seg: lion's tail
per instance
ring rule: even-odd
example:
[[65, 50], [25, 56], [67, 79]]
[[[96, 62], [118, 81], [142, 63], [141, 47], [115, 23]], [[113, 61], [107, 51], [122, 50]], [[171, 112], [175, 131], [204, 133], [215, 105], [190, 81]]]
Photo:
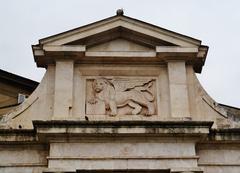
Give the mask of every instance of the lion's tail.
[[150, 89], [153, 84], [152, 80], [151, 83], [150, 81], [147, 85], [140, 87], [138, 87], [134, 88], [140, 91], [142, 91], [142, 92], [147, 100], [151, 102], [154, 101], [155, 97], [154, 96], [150, 90]]

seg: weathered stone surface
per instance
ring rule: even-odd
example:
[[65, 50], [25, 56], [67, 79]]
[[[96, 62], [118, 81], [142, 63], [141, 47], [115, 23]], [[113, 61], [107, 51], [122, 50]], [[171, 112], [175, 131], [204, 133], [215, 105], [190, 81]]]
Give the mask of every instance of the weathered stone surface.
[[156, 88], [155, 79], [150, 79], [152, 78], [147, 79], [115, 78], [111, 79], [105, 78], [96, 78], [91, 80], [91, 79], [87, 81], [86, 94], [87, 92], [86, 100], [87, 100], [86, 104], [86, 108], [87, 114], [93, 115], [102, 114], [107, 114], [111, 116], [116, 116], [117, 114], [128, 115], [136, 115], [140, 114], [144, 115], [149, 116], [156, 114], [156, 101], [154, 105], [154, 103], [156, 96]]

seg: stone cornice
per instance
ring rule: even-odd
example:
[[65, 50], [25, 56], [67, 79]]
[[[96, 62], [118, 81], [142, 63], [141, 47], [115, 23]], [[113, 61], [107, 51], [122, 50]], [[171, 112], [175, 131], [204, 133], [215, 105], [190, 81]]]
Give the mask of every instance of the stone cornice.
[[38, 67], [46, 67], [50, 64], [55, 64], [59, 60], [73, 60], [77, 64], [138, 64], [152, 65], [161, 64], [165, 64], [169, 61], [176, 60], [186, 61], [186, 64], [192, 64], [195, 72], [200, 73], [204, 64], [206, 58], [208, 47], [192, 48], [170, 47], [166, 47], [162, 48], [158, 46], [155, 51], [120, 51], [116, 52], [112, 51], [104, 51], [92, 52], [86, 50], [85, 45], [77, 46], [72, 46], [74, 45], [68, 46], [43, 46], [43, 48], [39, 45], [35, 45], [37, 46], [32, 46], [34, 57]]
[[51, 138], [62, 136], [74, 137], [78, 136], [79, 137], [95, 136], [108, 137], [114, 136], [139, 137], [143, 136], [148, 137], [175, 137], [173, 138], [182, 137], [186, 138], [189, 137], [205, 137], [203, 138], [199, 138], [200, 142], [208, 143], [209, 142], [240, 142], [240, 129], [236, 128], [232, 129], [211, 129], [213, 122], [191, 121], [119, 121], [115, 122], [111, 121], [69, 121], [63, 120], [41, 121], [37, 121], [33, 121], [34, 129], [0, 129], [0, 144], [13, 143], [30, 143], [38, 143], [45, 139], [47, 136], [51, 136]]

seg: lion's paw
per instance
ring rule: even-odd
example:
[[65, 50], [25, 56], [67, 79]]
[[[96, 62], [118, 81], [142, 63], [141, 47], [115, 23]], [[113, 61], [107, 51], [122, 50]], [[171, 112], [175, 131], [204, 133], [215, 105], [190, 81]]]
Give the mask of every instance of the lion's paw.
[[148, 111], [147, 111], [145, 115], [146, 116], [151, 116], [155, 113]]
[[110, 114], [110, 116], [114, 116], [113, 117], [117, 115], [117, 112], [111, 111]]
[[92, 104], [96, 104], [97, 103], [97, 99], [93, 98], [91, 99], [90, 100], [89, 98], [88, 103]]

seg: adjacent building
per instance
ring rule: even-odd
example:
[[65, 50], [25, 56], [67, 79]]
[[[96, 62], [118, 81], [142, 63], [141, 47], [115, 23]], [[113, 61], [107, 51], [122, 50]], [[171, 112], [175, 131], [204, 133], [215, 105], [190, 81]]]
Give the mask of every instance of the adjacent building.
[[39, 83], [35, 81], [25, 78], [15, 74], [10, 73], [6, 71], [0, 69], [0, 116], [7, 113], [8, 112], [17, 106], [21, 103], [35, 90]]

